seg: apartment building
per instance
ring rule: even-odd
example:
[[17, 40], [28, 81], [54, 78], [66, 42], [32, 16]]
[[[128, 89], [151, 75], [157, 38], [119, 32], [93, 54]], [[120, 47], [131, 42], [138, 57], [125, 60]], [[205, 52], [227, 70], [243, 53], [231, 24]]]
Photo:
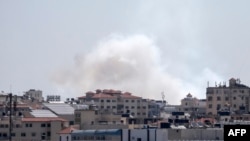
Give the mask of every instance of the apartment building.
[[231, 112], [232, 113], [237, 114], [241, 114], [248, 113], [250, 108], [250, 104], [249, 100], [250, 94], [250, 89], [247, 85], [241, 84], [240, 79], [231, 78], [229, 81], [229, 85], [227, 86], [225, 82], [222, 84], [215, 84], [215, 86], [214, 87], [210, 87], [208, 86], [206, 90], [206, 98], [207, 102], [206, 109], [206, 113], [210, 115], [217, 115], [218, 111], [222, 110], [226, 110]]
[[204, 115], [206, 112], [206, 100], [204, 99], [199, 99], [195, 97], [192, 96], [192, 94], [188, 93], [185, 98], [184, 97], [181, 101], [181, 111], [186, 112], [193, 116], [195, 116]]
[[10, 130], [10, 128], [11, 128], [11, 135], [13, 141], [42, 141], [40, 140], [49, 141], [55, 141], [59, 140], [59, 135], [56, 133], [68, 126], [68, 122], [64, 119], [57, 117], [39, 117], [41, 118], [36, 117], [26, 118], [20, 117], [16, 117], [12, 118], [12, 126], [13, 127], [10, 127], [9, 120], [9, 116], [5, 116], [7, 117], [2, 117], [0, 121], [0, 140], [9, 140]]
[[128, 92], [122, 93], [121, 91], [117, 90], [106, 90], [108, 89], [100, 90], [99, 89], [95, 91], [97, 92], [88, 92], [87, 91], [86, 96], [78, 97], [78, 101], [82, 104], [92, 104], [96, 105], [98, 109], [101, 113], [105, 113], [122, 114], [127, 114], [127, 113], [134, 117], [141, 117], [141, 118], [150, 116], [149, 115], [149, 105], [150, 101], [137, 96], [135, 96]]
[[42, 92], [41, 90], [30, 89], [30, 90], [25, 92], [24, 96], [25, 98], [29, 98], [33, 100], [38, 100], [36, 101], [42, 102], [43, 101], [43, 97]]
[[95, 129], [120, 128], [127, 128], [126, 121], [122, 122], [122, 116], [120, 115], [107, 113], [103, 113], [97, 110], [94, 105], [91, 106], [87, 109], [76, 109], [75, 112], [75, 124], [79, 125], [80, 129]]

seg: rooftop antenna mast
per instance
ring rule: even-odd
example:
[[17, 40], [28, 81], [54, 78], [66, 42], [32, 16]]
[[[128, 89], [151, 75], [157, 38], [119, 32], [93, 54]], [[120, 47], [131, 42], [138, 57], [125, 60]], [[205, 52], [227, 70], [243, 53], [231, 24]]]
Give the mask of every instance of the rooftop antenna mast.
[[12, 85], [10, 83], [10, 93], [12, 93]]
[[[165, 100], [165, 95], [163, 91], [162, 94], [161, 92], [163, 103]], [[166, 103], [167, 105], [167, 102]]]

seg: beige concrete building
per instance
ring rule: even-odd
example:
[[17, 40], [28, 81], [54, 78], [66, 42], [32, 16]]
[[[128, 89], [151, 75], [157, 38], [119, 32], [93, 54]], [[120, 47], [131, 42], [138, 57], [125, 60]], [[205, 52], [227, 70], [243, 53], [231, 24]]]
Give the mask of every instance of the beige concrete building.
[[[64, 119], [56, 117], [38, 118], [28, 118], [16, 117], [12, 119], [13, 128], [11, 133], [12, 137], [12, 141], [42, 141], [40, 140], [49, 141], [57, 141], [59, 140], [59, 136], [57, 133], [66, 127], [68, 127], [68, 123], [69, 122]], [[0, 140], [9, 140], [9, 134], [10, 136], [9, 130], [10, 126], [9, 121], [9, 117], [5, 116], [7, 117], [2, 117], [0, 121]]]
[[229, 82], [229, 86], [226, 86], [226, 84], [217, 84], [213, 87], [207, 87], [206, 92], [206, 98], [207, 102], [206, 109], [206, 113], [210, 115], [217, 115], [218, 110], [228, 110], [233, 113], [238, 114], [248, 113], [250, 108], [250, 103], [249, 99], [250, 95], [250, 89], [247, 85], [241, 84], [239, 79], [230, 78]]
[[122, 128], [126, 128], [128, 127], [125, 123], [127, 122], [121, 122], [121, 115], [117, 115], [108, 113], [102, 113], [96, 110], [92, 107], [88, 108], [90, 109], [76, 109], [75, 112], [75, 124], [80, 125], [80, 129], [105, 129]]
[[82, 104], [95, 104], [100, 112], [103, 113], [123, 114], [129, 113], [131, 116], [136, 117], [145, 118], [143, 117], [148, 117], [149, 113], [149, 105], [150, 101], [140, 98], [142, 97], [135, 96], [128, 92], [122, 93], [121, 91], [117, 90], [108, 90], [104, 89], [106, 90], [96, 90], [96, 93], [92, 92], [88, 92], [87, 91], [86, 96], [78, 97], [79, 102]]
[[206, 100], [204, 99], [199, 99], [195, 97], [193, 97], [189, 92], [186, 97], [181, 100], [181, 111], [189, 113], [190, 115], [194, 114], [197, 115], [201, 115], [206, 113]]

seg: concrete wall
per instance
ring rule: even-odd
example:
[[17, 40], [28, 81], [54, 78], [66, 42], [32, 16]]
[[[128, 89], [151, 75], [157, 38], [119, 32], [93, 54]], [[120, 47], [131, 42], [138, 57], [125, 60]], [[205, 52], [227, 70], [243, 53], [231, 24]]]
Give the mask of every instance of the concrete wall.
[[[124, 129], [123, 132], [123, 141], [137, 141], [140, 137], [141, 139], [141, 141], [159, 141], [178, 140], [223, 140], [223, 129], [129, 129]], [[129, 134], [130, 131], [130, 136]]]
[[190, 140], [205, 140], [203, 139], [210, 140], [216, 140], [221, 139], [219, 140], [223, 139], [223, 130], [215, 129], [211, 130], [195, 129], [190, 129], [186, 130], [182, 130], [181, 133], [181, 139]]
[[[167, 141], [168, 137], [168, 133], [166, 129], [124, 129], [122, 135], [123, 133], [123, 141], [139, 141], [137, 140], [141, 139], [141, 141]], [[130, 131], [130, 135], [129, 133]]]
[[50, 133], [51, 131], [51, 141], [58, 141], [59, 139], [59, 135], [57, 133], [62, 130], [61, 123], [62, 125], [61, 121], [52, 121], [51, 124]]

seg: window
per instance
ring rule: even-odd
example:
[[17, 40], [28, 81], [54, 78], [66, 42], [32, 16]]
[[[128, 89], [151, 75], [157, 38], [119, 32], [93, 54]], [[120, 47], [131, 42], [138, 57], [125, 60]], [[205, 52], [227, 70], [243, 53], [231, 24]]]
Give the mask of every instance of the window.
[[34, 132], [30, 134], [32, 135], [30, 136], [35, 137], [36, 135], [36, 133]]
[[228, 101], [230, 99], [227, 97], [225, 97], [225, 101]]
[[101, 102], [104, 102], [104, 100], [101, 100]]
[[14, 137], [17, 135], [15, 133], [11, 133], [11, 136]]
[[134, 106], [131, 106], [131, 109], [134, 109]]
[[43, 123], [42, 122], [41, 127], [46, 127], [46, 125], [47, 124]]
[[45, 140], [46, 133], [42, 133], [41, 136], [41, 140]]
[[[74, 125], [74, 121], [69, 121], [69, 125]], [[47, 124], [47, 127], [50, 127], [50, 124]]]
[[26, 122], [25, 127], [32, 127], [32, 124], [31, 123], [27, 123]]
[[234, 100], [236, 100], [236, 97], [233, 97]]
[[76, 117], [80, 117], [80, 114], [78, 113], [75, 114]]
[[112, 106], [113, 109], [116, 109], [116, 106]]
[[220, 110], [221, 106], [219, 103], [217, 106], [217, 110]]
[[3, 138], [4, 137], [7, 137], [7, 133], [2, 133]]
[[21, 133], [21, 137], [25, 137], [26, 135], [26, 133]]
[[212, 104], [209, 104], [208, 107], [211, 108], [212, 108]]
[[217, 98], [217, 101], [221, 101], [221, 97], [219, 95]]
[[208, 99], [208, 101], [212, 101], [213, 97], [211, 96], [209, 96]]
[[125, 102], [130, 102], [127, 100], [125, 100]]
[[107, 100], [105, 101], [109, 103], [110, 101], [111, 100]]
[[50, 137], [51, 136], [51, 132], [47, 132], [47, 136]]
[[131, 100], [132, 103], [134, 103], [134, 100]]
[[45, 140], [45, 136], [41, 136], [41, 140]]
[[116, 102], [116, 100], [112, 100], [112, 102]]

